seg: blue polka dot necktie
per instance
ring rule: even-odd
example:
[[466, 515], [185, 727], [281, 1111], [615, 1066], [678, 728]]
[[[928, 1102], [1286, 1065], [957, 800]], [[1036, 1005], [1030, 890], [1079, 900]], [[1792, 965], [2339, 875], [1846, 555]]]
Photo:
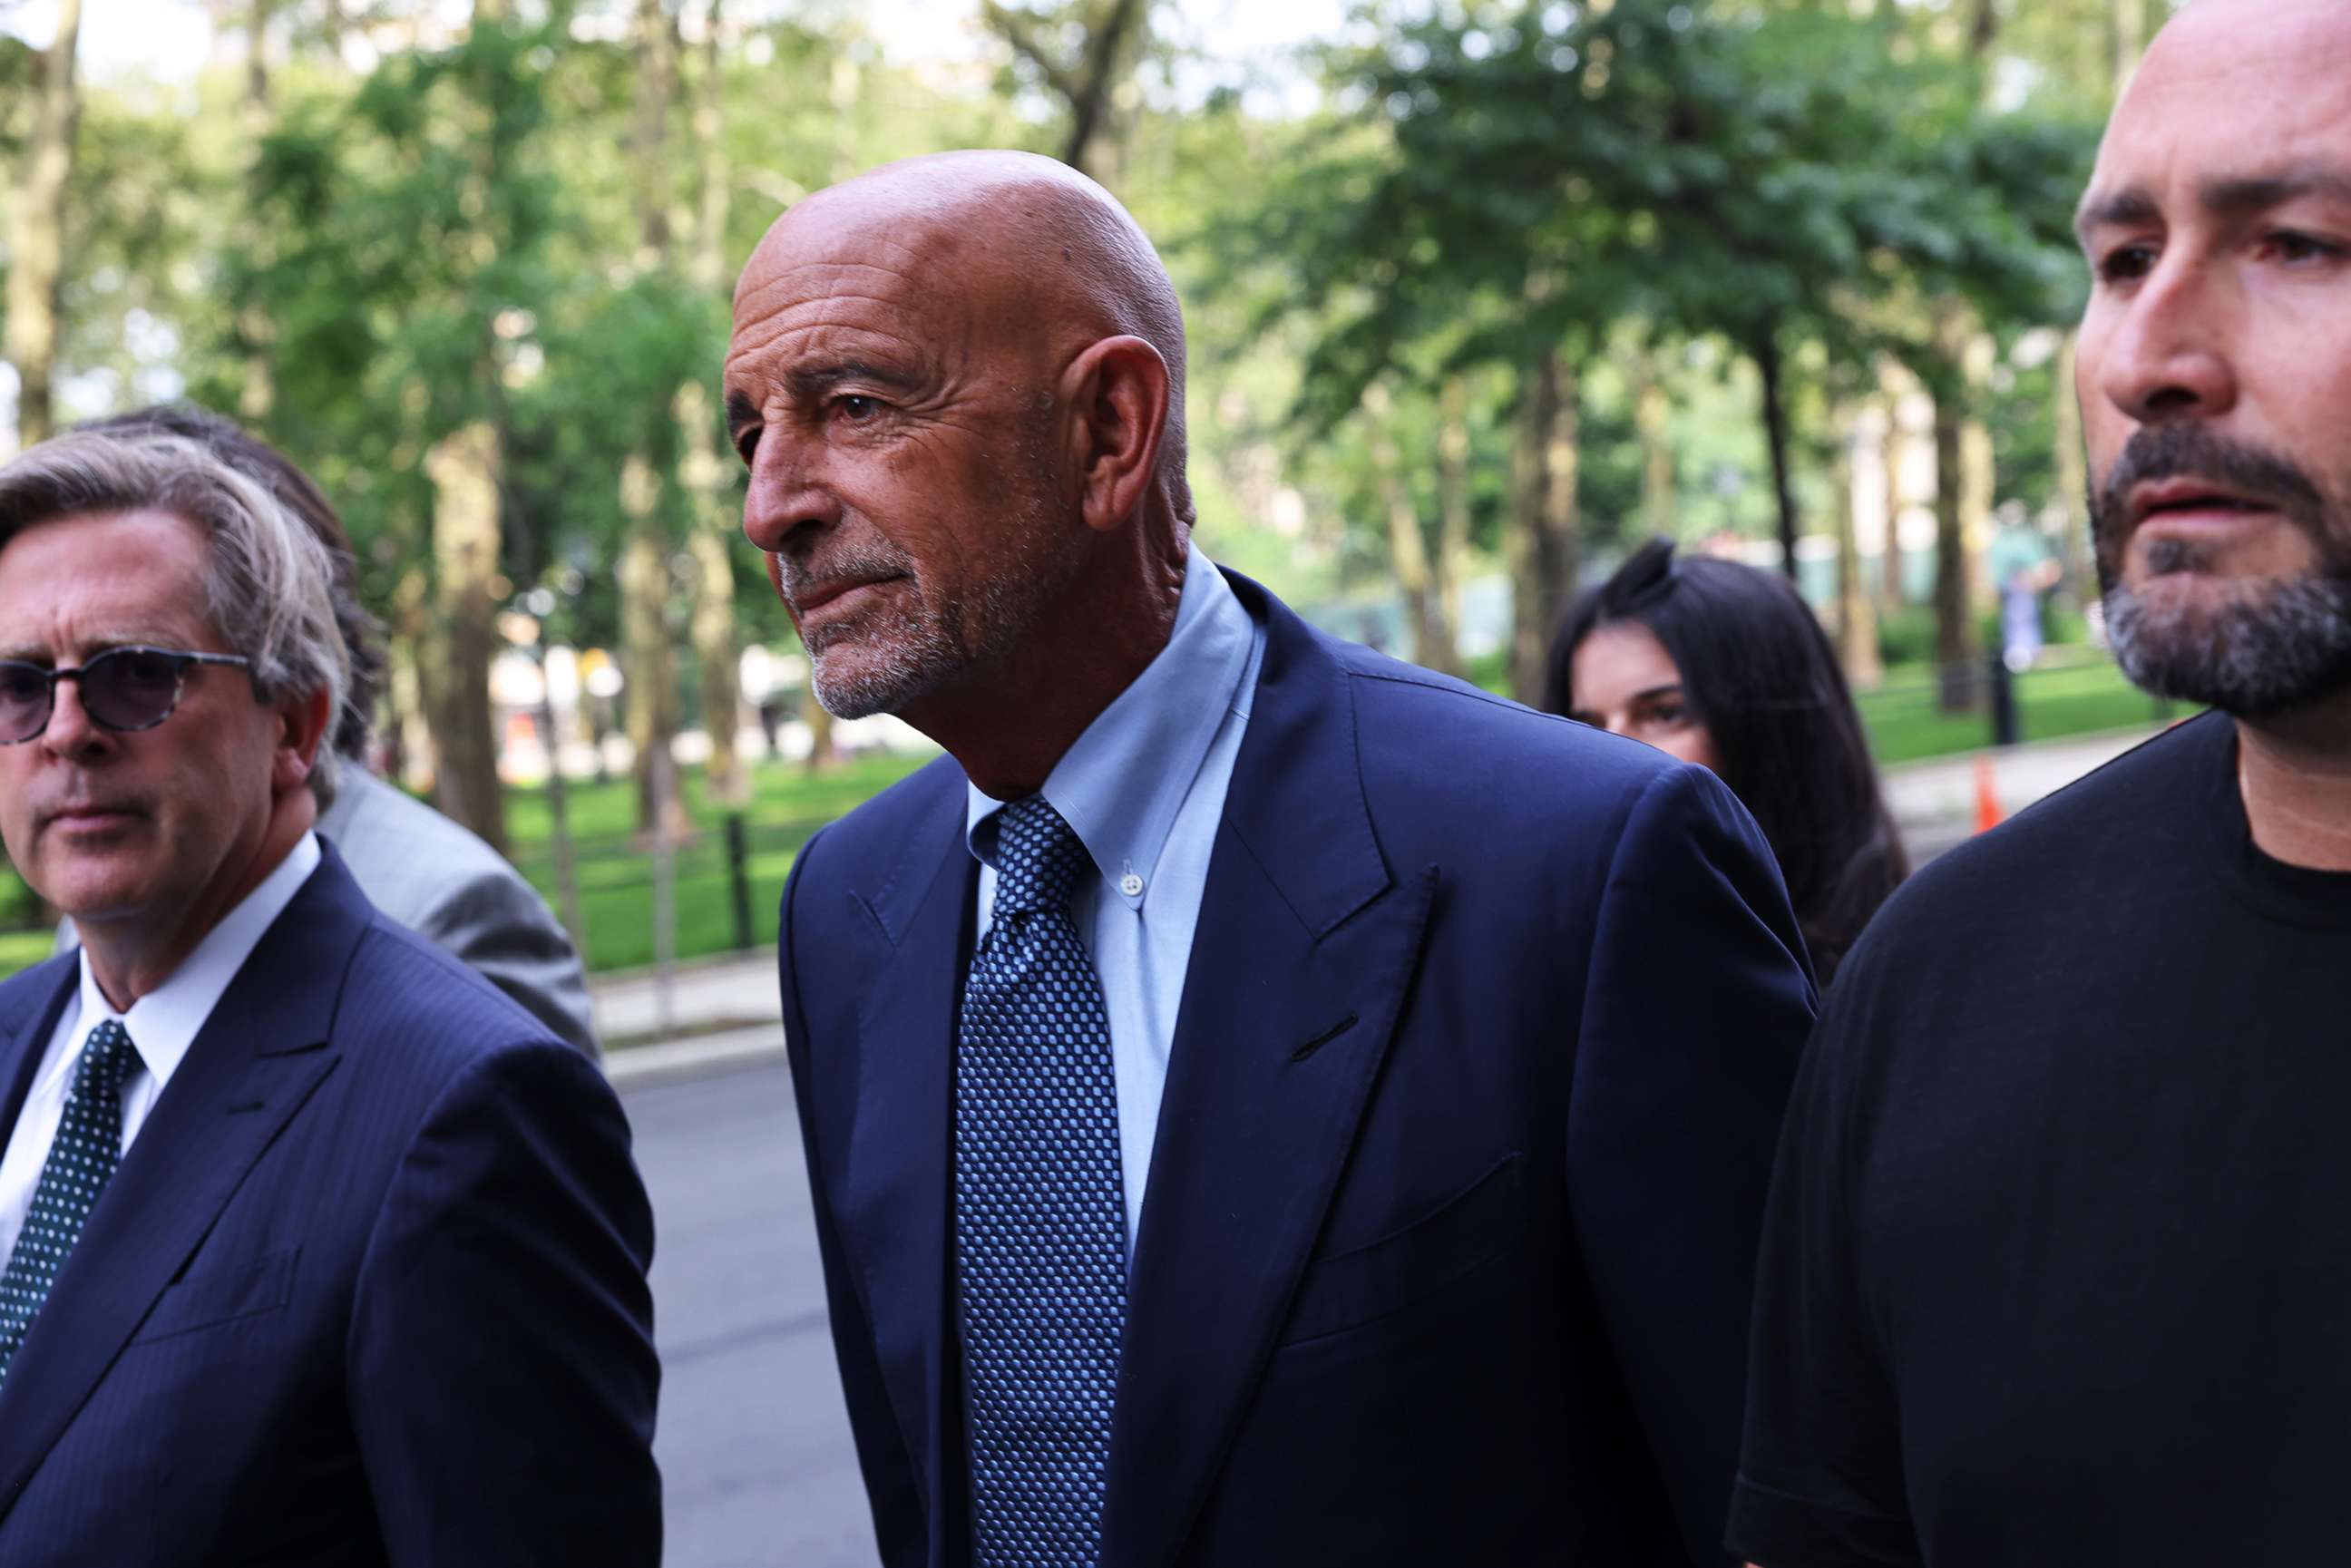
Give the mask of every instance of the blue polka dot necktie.
[[89, 1031], [81, 1051], [73, 1082], [25, 1222], [0, 1281], [0, 1381], [4, 1379], [99, 1195], [119, 1163], [122, 1134], [121, 1084], [139, 1059], [130, 1037], [120, 1021], [110, 1018]]
[[1098, 1561], [1125, 1292], [1125, 1212], [1109, 1028], [1098, 980], [1069, 910], [1070, 894], [1091, 861], [1071, 828], [1043, 798], [1031, 795], [1001, 810], [992, 925], [974, 956], [962, 1006], [956, 1098], [956, 1226], [960, 1317], [967, 1371], [974, 1557], [977, 1568], [1092, 1568]]

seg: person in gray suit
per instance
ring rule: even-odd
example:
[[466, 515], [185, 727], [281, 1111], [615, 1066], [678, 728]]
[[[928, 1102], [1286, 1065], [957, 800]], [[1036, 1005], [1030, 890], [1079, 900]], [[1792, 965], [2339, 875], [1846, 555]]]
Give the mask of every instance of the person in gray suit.
[[[376, 622], [358, 599], [355, 558], [340, 516], [316, 483], [289, 459], [225, 418], [186, 405], [157, 405], [82, 425], [90, 430], [152, 429], [187, 437], [271, 490], [326, 546], [334, 564], [333, 609], [351, 661], [351, 681], [332, 737], [334, 750], [353, 764], [341, 769], [336, 799], [316, 825], [319, 833], [333, 841], [370, 903], [479, 972], [560, 1037], [592, 1057], [599, 1053], [582, 964], [569, 938], [539, 894], [498, 852], [475, 833], [370, 772], [364, 761], [385, 661]], [[70, 921], [60, 929], [59, 948], [76, 944]]]

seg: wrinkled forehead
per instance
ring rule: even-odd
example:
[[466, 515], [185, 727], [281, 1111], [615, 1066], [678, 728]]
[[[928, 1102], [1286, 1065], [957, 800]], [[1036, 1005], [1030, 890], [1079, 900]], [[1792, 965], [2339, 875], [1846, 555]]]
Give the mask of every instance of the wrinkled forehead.
[[746, 265], [736, 291], [727, 369], [729, 380], [758, 379], [809, 358], [884, 357], [908, 371], [966, 358], [984, 341], [983, 326], [1001, 314], [1002, 282], [985, 248], [940, 221], [920, 213], [867, 211], [847, 204], [811, 204], [779, 220]]
[[2125, 95], [2102, 141], [2090, 191], [2094, 199], [2136, 190], [2166, 203], [2216, 183], [2275, 179], [2290, 171], [2334, 167], [2351, 171], [2351, 5], [2335, 0], [2315, 6], [2279, 0], [2274, 10], [2225, 0], [2200, 0], [2167, 28]]

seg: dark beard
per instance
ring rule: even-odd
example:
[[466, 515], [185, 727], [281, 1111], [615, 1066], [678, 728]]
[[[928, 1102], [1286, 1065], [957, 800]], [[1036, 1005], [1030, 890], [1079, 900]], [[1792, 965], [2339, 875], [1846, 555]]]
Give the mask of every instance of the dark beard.
[[[2156, 694], [2256, 718], [2299, 708], [2351, 685], [2351, 549], [2317, 486], [2302, 470], [2275, 455], [2228, 440], [2198, 423], [2142, 427], [2090, 501], [2109, 639], [2119, 665], [2135, 685]], [[2271, 500], [2312, 539], [2321, 559], [2316, 571], [2287, 581], [2245, 585], [2212, 611], [2189, 613], [2151, 606], [2147, 597], [2121, 582], [2128, 492], [2141, 483], [2176, 477], [2204, 479]], [[2152, 552], [2151, 565], [2158, 577], [2203, 570], [2198, 552], [2185, 545], [2168, 545]]]

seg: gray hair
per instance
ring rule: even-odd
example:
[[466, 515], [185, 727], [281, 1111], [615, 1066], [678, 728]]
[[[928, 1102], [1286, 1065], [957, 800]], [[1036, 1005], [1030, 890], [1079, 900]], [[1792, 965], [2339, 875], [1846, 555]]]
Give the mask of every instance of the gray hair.
[[[0, 466], [0, 548], [34, 524], [79, 514], [154, 509], [172, 513], [196, 526], [206, 537], [205, 606], [210, 621], [232, 651], [246, 659], [255, 696], [264, 703], [324, 692], [329, 696], [329, 729], [344, 706], [350, 659], [337, 624], [332, 594], [333, 569], [325, 548], [304, 523], [264, 485], [186, 436], [153, 430], [80, 430], [53, 437]], [[322, 736], [308, 782], [321, 809], [332, 802], [335, 790], [335, 757], [330, 736]]]

